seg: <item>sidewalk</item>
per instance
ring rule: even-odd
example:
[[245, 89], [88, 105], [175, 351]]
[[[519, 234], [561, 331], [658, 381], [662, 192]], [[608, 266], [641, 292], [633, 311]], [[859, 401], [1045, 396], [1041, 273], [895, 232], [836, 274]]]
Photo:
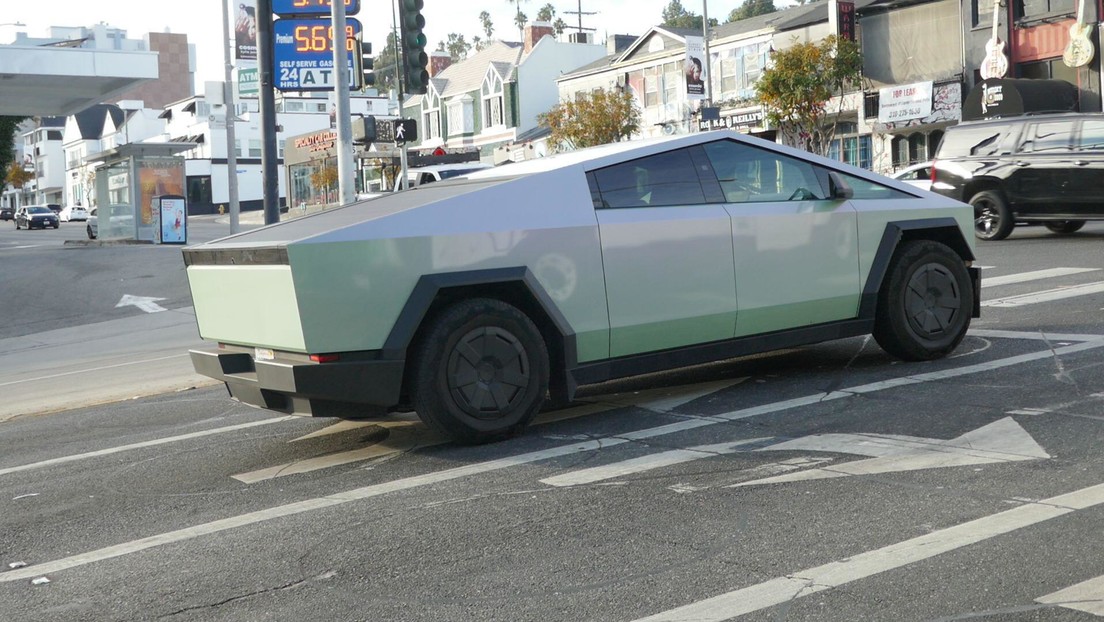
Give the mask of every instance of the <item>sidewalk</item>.
[[[292, 208], [285, 212], [279, 214], [281, 222], [298, 218], [330, 209], [336, 209], [338, 205], [324, 204], [306, 206], [305, 210], [298, 208]], [[239, 219], [239, 224], [244, 225], [253, 225], [260, 226], [265, 224], [264, 210], [249, 210], [240, 212]], [[228, 225], [230, 221], [230, 217], [228, 213], [215, 216], [215, 222], [219, 224], [224, 224]]]

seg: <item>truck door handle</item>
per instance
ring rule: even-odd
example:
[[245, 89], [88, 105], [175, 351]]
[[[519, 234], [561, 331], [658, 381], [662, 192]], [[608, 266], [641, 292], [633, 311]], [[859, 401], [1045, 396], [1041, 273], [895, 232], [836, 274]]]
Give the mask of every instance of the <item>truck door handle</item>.
[[1079, 166], [1086, 166], [1090, 163], [1087, 161], [1081, 160], [1077, 160], [1073, 162], [1074, 165]]

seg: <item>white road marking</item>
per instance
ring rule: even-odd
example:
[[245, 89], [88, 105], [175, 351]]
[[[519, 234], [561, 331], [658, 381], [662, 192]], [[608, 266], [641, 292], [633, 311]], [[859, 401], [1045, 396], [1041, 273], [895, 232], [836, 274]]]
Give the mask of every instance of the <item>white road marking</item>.
[[1058, 267], [1058, 268], [1047, 269], [995, 277], [986, 277], [982, 279], [982, 288], [993, 287], [998, 286], [1065, 276], [1090, 272], [1099, 271], [1099, 269]]
[[24, 378], [19, 380], [0, 383], [0, 387], [52, 379], [57, 378], [75, 375], [82, 375], [104, 370], [134, 365], [138, 365], [177, 358], [191, 356], [185, 353], [161, 357], [101, 366], [90, 368], [84, 368], [79, 370], [29, 378]]
[[744, 482], [734, 485], [738, 487], [842, 477], [972, 465], [1044, 459], [1051, 457], [1013, 418], [1004, 418], [950, 440], [894, 435], [870, 434], [830, 434], [807, 436], [760, 448], [755, 451], [811, 451], [871, 456], [875, 458], [837, 464], [829, 468], [815, 469]]
[[759, 443], [770, 439], [766, 438], [748, 439], [726, 443], [699, 446], [685, 449], [671, 450], [622, 461], [607, 465], [573, 471], [556, 476], [540, 480], [541, 483], [559, 487], [582, 485], [706, 458], [735, 453], [743, 450], [747, 445]]
[[[296, 439], [291, 442], [348, 431], [373, 425], [391, 430], [392, 435], [380, 443], [367, 447], [292, 462], [230, 476], [238, 481], [249, 484], [285, 476], [296, 475], [356, 462], [383, 458], [421, 448], [445, 444], [449, 440], [427, 431], [420, 421], [409, 419], [397, 421], [363, 422], [342, 422]], [[667, 412], [684, 404], [739, 383], [746, 379], [739, 379], [662, 388], [633, 393], [598, 397], [600, 402], [552, 411], [539, 415], [534, 423], [534, 427], [607, 411], [626, 406], [633, 406], [659, 412]]]
[[235, 431], [296, 419], [294, 415], [266, 419], [259, 421], [218, 428], [176, 436], [158, 439], [79, 454], [66, 456], [14, 467], [0, 468], [0, 476], [18, 472], [39, 469], [55, 465], [145, 448]]
[[[995, 370], [1038, 360], [1067, 355], [1104, 347], [1104, 340], [1084, 343], [957, 368], [853, 387], [828, 394], [821, 393], [785, 401], [748, 408], [714, 416], [689, 418], [683, 421], [620, 435], [543, 450], [382, 483], [227, 518], [108, 547], [29, 567], [33, 572], [16, 571], [0, 573], [0, 582], [16, 581], [61, 571], [154, 548], [166, 544], [184, 541], [228, 530], [396, 492], [477, 475], [549, 459], [603, 449], [625, 443], [762, 415], [881, 390]], [[1094, 492], [1104, 498], [1104, 483]], [[1042, 506], [1048, 510], [1057, 510], [1051, 506]]]
[[1104, 292], [1104, 282], [1090, 283], [1053, 289], [1040, 292], [990, 300], [983, 300], [980, 306], [1003, 308], [1022, 306], [1065, 299], [1080, 296], [1090, 295]]
[[1034, 502], [1009, 510], [977, 519], [878, 549], [854, 555], [842, 560], [807, 569], [640, 619], [635, 622], [720, 622], [840, 586], [887, 571], [899, 568], [1080, 510], [1104, 504], [1104, 484], [1099, 484], [1069, 493]]
[[123, 295], [119, 302], [117, 303], [116, 308], [128, 306], [133, 306], [147, 313], [153, 313], [162, 312], [168, 310], [155, 303], [166, 299], [164, 298], [146, 297], [127, 295]]
[[1041, 331], [1028, 332], [1024, 331], [1016, 331], [981, 329], [971, 329], [968, 335], [984, 338], [999, 338], [1033, 340], [1045, 341], [1051, 343], [1066, 341], [1078, 342], [1100, 340], [1104, 339], [1104, 335], [1096, 334], [1086, 334], [1052, 333]]
[[[769, 463], [761, 465], [739, 472], [745, 475], [750, 475], [752, 479], [760, 479], [832, 462], [833, 458], [815, 458], [808, 456], [798, 456], [793, 458], [775, 463]], [[733, 484], [725, 487], [737, 487], [741, 484]]]
[[1035, 599], [1038, 603], [1055, 605], [1092, 614], [1104, 618], [1104, 576], [1100, 576]]

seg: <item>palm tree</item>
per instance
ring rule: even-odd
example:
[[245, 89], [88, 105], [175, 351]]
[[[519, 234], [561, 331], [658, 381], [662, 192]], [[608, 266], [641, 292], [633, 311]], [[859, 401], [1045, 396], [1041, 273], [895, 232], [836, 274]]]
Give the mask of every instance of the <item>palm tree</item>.
[[521, 3], [529, 1], [527, 0], [507, 0], [508, 3], [516, 6], [516, 13], [514, 21], [519, 30], [519, 39], [523, 39], [524, 35], [523, 31], [525, 25], [528, 21], [528, 17], [521, 11], [520, 7]]

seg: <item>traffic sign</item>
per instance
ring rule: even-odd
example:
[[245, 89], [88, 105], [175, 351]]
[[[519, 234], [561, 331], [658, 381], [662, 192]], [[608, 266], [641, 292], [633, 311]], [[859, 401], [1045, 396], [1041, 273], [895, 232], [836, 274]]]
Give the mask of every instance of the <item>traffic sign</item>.
[[[280, 16], [331, 15], [332, 0], [272, 0], [273, 13]], [[359, 12], [360, 6], [360, 0], [344, 0], [346, 15], [353, 15]]]
[[[273, 43], [273, 63], [275, 71], [275, 88], [284, 91], [307, 91], [334, 90], [333, 48], [335, 44], [332, 25], [329, 19], [282, 19], [274, 22]], [[346, 23], [345, 38], [338, 37], [339, 43], [343, 38], [349, 70], [350, 88], [355, 87], [354, 64], [354, 54], [360, 54], [359, 42], [362, 28], [359, 20], [349, 19]]]

